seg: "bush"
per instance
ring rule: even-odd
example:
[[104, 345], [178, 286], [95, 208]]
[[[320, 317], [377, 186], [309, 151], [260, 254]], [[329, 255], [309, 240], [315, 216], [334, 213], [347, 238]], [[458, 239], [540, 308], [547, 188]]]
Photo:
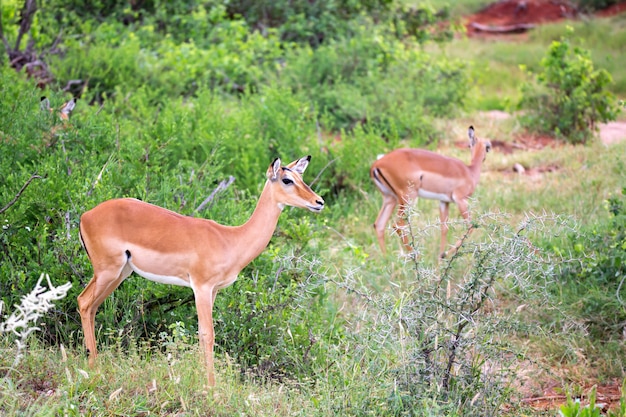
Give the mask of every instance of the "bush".
[[[268, 379], [298, 378], [307, 379], [324, 359], [324, 349], [327, 344], [338, 343], [342, 336], [341, 321], [336, 320], [336, 311], [329, 309], [328, 294], [325, 288], [325, 278], [320, 260], [311, 261], [295, 252], [290, 253], [282, 249], [284, 241], [269, 247], [253, 264], [242, 272], [241, 277], [230, 289], [223, 290], [217, 298], [215, 308], [216, 350], [235, 358], [245, 372]], [[313, 232], [308, 228], [307, 234]]]
[[[513, 229], [506, 219], [496, 215], [484, 215], [473, 220], [481, 235], [464, 241], [459, 252], [434, 269], [415, 257], [422, 252], [411, 254], [386, 267], [393, 276], [380, 278], [394, 282], [385, 291], [376, 291], [363, 287], [361, 274], [366, 271], [346, 272], [346, 277], [337, 283], [363, 303], [354, 308], [359, 317], [370, 317], [371, 322], [359, 323], [359, 330], [345, 337], [352, 341], [351, 351], [373, 349], [371, 362], [359, 361], [375, 369], [368, 369], [367, 375], [376, 375], [379, 379], [367, 384], [386, 387], [387, 391], [383, 398], [366, 395], [361, 405], [364, 410], [384, 402], [387, 412], [380, 415], [406, 416], [428, 416], [433, 415], [466, 416], [500, 415], [505, 404], [512, 405], [513, 385], [524, 381], [516, 381], [522, 361], [533, 357], [511, 341], [519, 336], [523, 338], [543, 331], [534, 324], [528, 327], [524, 311], [553, 307], [545, 298], [546, 284], [552, 280], [562, 259], [536, 249], [533, 243], [547, 233], [559, 234], [565, 225], [562, 219], [553, 216], [535, 217], [529, 216]], [[429, 230], [410, 229], [411, 241], [420, 243], [429, 239]]]
[[249, 30], [244, 21], [225, 21], [218, 25], [214, 25], [201, 45], [192, 40], [177, 42], [168, 37], [154, 43], [154, 29], [150, 26], [141, 27], [137, 32], [131, 32], [118, 23], [104, 23], [88, 35], [80, 38], [67, 40], [63, 47], [64, 55], [53, 58], [51, 66], [55, 77], [61, 85], [70, 80], [82, 80], [86, 85], [81, 93], [88, 102], [95, 101], [102, 102], [116, 93], [125, 96], [130, 92], [142, 88], [151, 93], [151, 101], [155, 105], [180, 97], [194, 95], [207, 88], [215, 92], [219, 91], [235, 94], [258, 90], [260, 84], [274, 68], [288, 47], [279, 42], [275, 32], [271, 31], [264, 36]]
[[618, 340], [622, 338], [626, 323], [626, 246], [626, 187], [620, 195], [607, 199], [607, 207], [610, 217], [608, 222], [590, 226], [579, 236], [570, 236], [571, 245], [556, 249], [560, 253], [569, 251], [583, 257], [582, 262], [567, 265], [560, 276], [554, 291], [562, 300], [567, 312], [573, 320], [581, 322], [593, 340], [598, 341]]
[[402, 138], [412, 138], [422, 145], [432, 140], [431, 117], [446, 117], [463, 108], [467, 97], [469, 78], [464, 62], [443, 59], [435, 60], [422, 50], [412, 48], [397, 40], [384, 30], [363, 24], [354, 37], [333, 41], [314, 50], [305, 48], [297, 49], [286, 55], [286, 65], [280, 72], [276, 82], [291, 89], [311, 102], [315, 110], [324, 116], [323, 128], [329, 131], [351, 131], [358, 126], [389, 138], [395, 134]]
[[579, 9], [585, 12], [592, 12], [605, 9], [615, 4], [619, 3], [619, 0], [577, 0], [576, 3], [578, 5]]
[[607, 122], [615, 119], [618, 112], [618, 106], [614, 96], [606, 88], [613, 80], [606, 70], [594, 70], [588, 51], [573, 45], [566, 37], [559, 41], [553, 41], [546, 56], [541, 61], [542, 71], [533, 82], [525, 84], [522, 88], [522, 99], [519, 104], [526, 112], [521, 119], [523, 125], [530, 130], [553, 135], [572, 143], [584, 143], [592, 137], [599, 122]]

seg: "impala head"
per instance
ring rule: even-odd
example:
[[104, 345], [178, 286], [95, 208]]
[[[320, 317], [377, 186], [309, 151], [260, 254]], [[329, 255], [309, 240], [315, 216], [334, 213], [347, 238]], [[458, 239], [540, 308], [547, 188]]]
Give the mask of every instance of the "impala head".
[[49, 99], [46, 96], [42, 96], [40, 100], [40, 108], [43, 112], [44, 111], [52, 112], [52, 108], [51, 108]]
[[483, 140], [476, 137], [473, 126], [470, 126], [468, 130], [468, 134], [470, 145], [472, 151], [472, 155], [476, 156], [482, 153], [483, 157], [482, 158], [483, 161], [485, 159], [486, 155], [491, 149], [491, 142], [488, 140]]
[[275, 200], [281, 209], [286, 205], [308, 209], [315, 212], [320, 212], [324, 207], [324, 200], [318, 195], [303, 181], [302, 176], [309, 163], [311, 157], [310, 155], [292, 162], [286, 166], [281, 166], [281, 160], [277, 157], [267, 170], [267, 178], [273, 189], [272, 195]]

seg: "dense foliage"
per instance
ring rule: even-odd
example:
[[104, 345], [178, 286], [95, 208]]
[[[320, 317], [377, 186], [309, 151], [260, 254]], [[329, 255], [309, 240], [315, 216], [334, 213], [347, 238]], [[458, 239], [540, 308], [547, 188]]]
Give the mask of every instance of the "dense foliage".
[[541, 62], [542, 72], [538, 74], [535, 81], [523, 86], [523, 98], [520, 105], [526, 112], [522, 119], [523, 124], [530, 129], [555, 136], [572, 143], [584, 143], [596, 133], [598, 123], [615, 120], [619, 109], [615, 98], [607, 87], [612, 81], [611, 76], [606, 70], [595, 70], [588, 50], [572, 45], [566, 37], [559, 41], [554, 41]]

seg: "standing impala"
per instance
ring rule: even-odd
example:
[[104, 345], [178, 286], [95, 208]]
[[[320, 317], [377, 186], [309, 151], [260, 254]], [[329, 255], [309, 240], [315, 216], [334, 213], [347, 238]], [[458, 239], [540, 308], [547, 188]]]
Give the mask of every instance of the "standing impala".
[[[386, 225], [395, 207], [399, 204], [396, 223], [394, 229], [400, 235], [403, 245], [409, 253], [412, 249], [404, 228], [406, 224], [404, 216], [407, 209], [417, 197], [439, 200], [441, 231], [440, 257], [444, 259], [448, 228], [449, 203], [456, 203], [464, 219], [469, 223], [470, 219], [468, 200], [473, 193], [479, 181], [482, 164], [491, 147], [490, 141], [475, 138], [474, 129], [471, 125], [468, 132], [472, 158], [471, 165], [466, 165], [460, 160], [421, 149], [397, 149], [383, 156], [372, 164], [370, 175], [375, 184], [383, 195], [383, 203], [374, 226], [381, 249], [385, 253], [384, 237]], [[452, 251], [456, 251], [462, 242], [458, 240]], [[468, 234], [473, 229], [470, 223]]]
[[189, 217], [134, 199], [115, 199], [104, 202], [82, 215], [80, 223], [80, 239], [94, 268], [94, 276], [77, 299], [90, 366], [94, 366], [97, 353], [95, 334], [95, 318], [97, 307], [133, 272], [155, 282], [192, 287], [198, 316], [200, 344], [204, 353], [209, 386], [215, 386], [213, 350], [214, 344], [214, 333], [212, 310], [218, 290], [231, 285], [237, 278], [240, 271], [263, 251], [270, 241], [283, 208], [288, 205], [320, 212], [324, 207], [324, 201], [303, 182], [302, 175], [310, 162], [310, 155], [283, 167], [277, 158], [267, 169], [267, 180], [256, 207], [248, 221], [240, 226], [224, 226], [210, 220]]

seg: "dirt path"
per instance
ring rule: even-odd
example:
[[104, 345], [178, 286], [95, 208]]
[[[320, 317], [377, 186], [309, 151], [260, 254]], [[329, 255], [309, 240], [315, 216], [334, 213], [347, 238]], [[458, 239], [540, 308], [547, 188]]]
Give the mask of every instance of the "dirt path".
[[[582, 15], [571, 1], [561, 0], [501, 0], [490, 4], [478, 12], [464, 18], [468, 36], [478, 37], [509, 36], [517, 34], [524, 34], [538, 25], [570, 19], [579, 19]], [[626, 1], [622, 1], [594, 14], [599, 17], [609, 17], [626, 11]]]
[[611, 122], [603, 124], [599, 125], [600, 131], [600, 138], [604, 144], [608, 145], [612, 144], [626, 140], [626, 122]]
[[[626, 122], [622, 121], [614, 121], [607, 123], [602, 123], [598, 125], [598, 135], [600, 139], [605, 145], [609, 145], [620, 142], [626, 141]], [[504, 120], [512, 117], [512, 115], [502, 111], [495, 110], [493, 111], [489, 111], [482, 113], [486, 118], [493, 120]], [[522, 142], [527, 142], [532, 143], [537, 142], [538, 138], [529, 138], [526, 141], [524, 138], [520, 138]], [[536, 146], [541, 147], [546, 145], [540, 143]], [[507, 143], [503, 143], [502, 146], [506, 148]]]

